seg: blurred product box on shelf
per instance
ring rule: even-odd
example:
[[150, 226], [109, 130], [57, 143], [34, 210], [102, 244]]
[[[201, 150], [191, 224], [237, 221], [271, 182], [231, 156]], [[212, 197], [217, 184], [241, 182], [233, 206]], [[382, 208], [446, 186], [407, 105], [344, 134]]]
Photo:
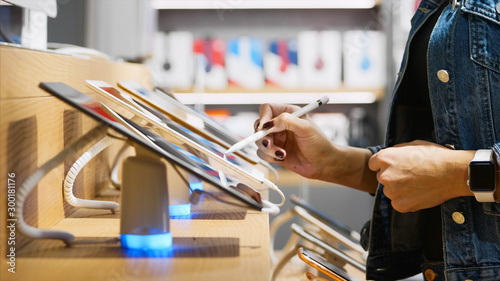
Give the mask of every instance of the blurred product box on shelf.
[[386, 83], [386, 58], [385, 47], [386, 45], [384, 32], [379, 31], [354, 30], [344, 32], [343, 39], [343, 65], [344, 83], [346, 87], [359, 88], [377, 88], [384, 87]]
[[279, 87], [291, 89], [298, 87], [298, 75], [297, 40], [295, 39], [282, 39], [278, 40], [272, 40], [268, 45], [268, 47], [264, 56], [264, 70], [267, 83], [279, 86]]
[[263, 56], [264, 44], [261, 39], [248, 37], [240, 37], [227, 40], [226, 66], [229, 82], [233, 83], [248, 89], [261, 89], [265, 84], [263, 64]]
[[156, 33], [153, 54], [147, 63], [151, 68], [154, 85], [176, 91], [202, 92], [207, 91], [225, 91], [232, 85], [250, 90], [262, 90], [267, 84], [282, 89], [301, 89], [314, 91], [337, 90], [345, 88], [360, 89], [375, 89], [384, 88], [386, 84], [386, 38], [382, 31], [353, 30], [341, 32], [334, 30], [310, 30], [298, 32], [296, 38], [264, 39], [246, 36], [230, 38], [194, 38], [193, 33], [186, 31], [178, 31], [166, 33], [160, 32]]
[[303, 31], [298, 33], [298, 61], [300, 77], [300, 86], [305, 89], [334, 89], [340, 87], [342, 82], [342, 52], [341, 33], [337, 31]]
[[195, 39], [193, 50], [196, 55], [203, 55], [205, 64], [204, 69], [205, 81], [205, 88], [213, 90], [224, 90], [228, 84], [228, 79], [225, 67], [226, 44], [224, 39], [217, 38], [211, 39], [210, 37], [205, 39]]
[[153, 55], [151, 59], [147, 63], [151, 68], [154, 85], [161, 87], [177, 89], [188, 89], [193, 86], [194, 68], [193, 37], [192, 32], [171, 32], [167, 34], [160, 32], [155, 35]]
[[348, 119], [346, 115], [342, 113], [314, 113], [310, 115], [312, 119], [331, 141], [339, 145], [349, 145], [349, 123]]

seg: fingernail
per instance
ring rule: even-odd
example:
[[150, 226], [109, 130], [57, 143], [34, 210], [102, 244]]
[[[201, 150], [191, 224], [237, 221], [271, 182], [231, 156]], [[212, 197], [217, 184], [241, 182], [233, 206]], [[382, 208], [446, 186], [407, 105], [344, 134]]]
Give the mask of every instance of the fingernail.
[[263, 139], [262, 144], [266, 149], [268, 147], [269, 143], [269, 141], [268, 140], [264, 140]]
[[283, 152], [279, 151], [276, 151], [275, 154], [278, 158], [283, 159], [284, 157], [284, 156]]
[[272, 128], [274, 125], [274, 121], [272, 120], [267, 122], [263, 125], [263, 129], [266, 130]]

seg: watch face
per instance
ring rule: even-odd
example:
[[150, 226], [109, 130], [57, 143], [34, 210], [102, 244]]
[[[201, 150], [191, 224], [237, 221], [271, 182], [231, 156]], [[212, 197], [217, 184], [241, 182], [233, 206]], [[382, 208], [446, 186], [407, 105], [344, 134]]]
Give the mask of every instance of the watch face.
[[496, 183], [495, 182], [495, 167], [494, 163], [490, 162], [472, 162], [469, 167], [470, 171], [469, 181], [470, 191], [491, 191], [495, 190]]

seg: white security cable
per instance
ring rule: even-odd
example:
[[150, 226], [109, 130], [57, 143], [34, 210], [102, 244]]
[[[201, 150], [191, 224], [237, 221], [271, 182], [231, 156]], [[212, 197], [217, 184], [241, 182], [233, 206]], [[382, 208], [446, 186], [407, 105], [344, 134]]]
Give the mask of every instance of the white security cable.
[[263, 180], [264, 184], [265, 183], [272, 189], [276, 191], [281, 197], [282, 200], [281, 203], [277, 204], [276, 203], [277, 207], [281, 207], [285, 202], [286, 200], [285, 196], [281, 190], [273, 183], [267, 179], [265, 177]]
[[[280, 211], [279, 207], [280, 207], [285, 203], [286, 199], [283, 193], [274, 183], [269, 180], [263, 177], [262, 181], [266, 184], [272, 189], [276, 191], [281, 197], [282, 201], [278, 204], [275, 204], [267, 200], [262, 200], [262, 203], [264, 207], [261, 211], [266, 212], [275, 215], [277, 215]], [[218, 173], [221, 180], [223, 184], [227, 187], [227, 180], [223, 171], [219, 169]], [[227, 161], [227, 154], [223, 154], [223, 158]]]
[[269, 213], [273, 215], [275, 215], [279, 214], [280, 210], [279, 206], [278, 205], [271, 202], [267, 200], [262, 200], [262, 203], [263, 207], [261, 210], [262, 212]]
[[268, 168], [273, 173], [275, 177], [273, 181], [275, 183], [277, 183], [279, 179], [279, 174], [276, 168], [273, 167], [270, 163], [263, 161], [259, 161], [259, 163]]
[[[280, 211], [279, 207], [281, 207], [285, 202], [285, 197], [281, 190], [272, 182], [265, 178], [263, 180], [264, 184], [265, 183], [272, 189], [278, 192], [281, 196], [282, 200], [280, 204], [275, 204], [267, 200], [262, 200], [262, 204], [264, 207], [260, 210], [263, 212], [269, 213], [275, 215], [277, 215]], [[218, 170], [219, 177], [221, 181], [221, 184], [227, 188], [229, 188], [225, 174], [222, 170]], [[227, 155], [223, 153], [223, 157], [227, 162]]]
[[113, 143], [114, 139], [108, 136], [106, 136], [98, 142], [82, 155], [73, 165], [67, 174], [65, 178], [64, 185], [64, 196], [67, 202], [71, 205], [75, 207], [83, 208], [104, 209], [109, 209], [114, 213], [119, 207], [118, 203], [110, 201], [88, 200], [84, 199], [76, 198], [73, 193], [73, 187], [75, 179], [86, 164], [102, 151]]
[[265, 183], [272, 189], [276, 191], [281, 197], [282, 201], [278, 204], [273, 203], [267, 200], [262, 200], [262, 203], [264, 207], [262, 210], [264, 212], [271, 213], [269, 214], [275, 215], [279, 214], [280, 210], [280, 208], [285, 202], [285, 197], [282, 191], [273, 183], [269, 180], [265, 178], [263, 180], [264, 184]]
[[[88, 143], [105, 136], [107, 131], [107, 126], [98, 126], [85, 134], [76, 141], [69, 145], [55, 156], [45, 163], [26, 179], [16, 192], [16, 204], [19, 210], [16, 214], [18, 224], [18, 228], [21, 233], [31, 238], [58, 239], [69, 245], [73, 244], [74, 235], [68, 232], [57, 230], [41, 229], [28, 225], [24, 220], [24, 215], [23, 211], [25, 200], [41, 179], [52, 170], [62, 163], [66, 158], [80, 150]], [[82, 243], [80, 240], [76, 243]]]

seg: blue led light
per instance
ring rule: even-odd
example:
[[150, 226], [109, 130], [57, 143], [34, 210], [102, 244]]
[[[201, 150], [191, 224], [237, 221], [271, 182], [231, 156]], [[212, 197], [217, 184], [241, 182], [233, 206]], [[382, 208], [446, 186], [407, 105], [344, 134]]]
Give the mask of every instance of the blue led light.
[[130, 249], [143, 250], [159, 250], [169, 248], [172, 246], [172, 239], [173, 241], [172, 233], [165, 233], [161, 234], [143, 235], [125, 234], [121, 234], [121, 243], [122, 247]]
[[191, 182], [189, 185], [192, 191], [193, 190], [199, 190], [203, 191], [203, 182], [199, 181], [200, 182]]
[[177, 216], [182, 216], [189, 215], [191, 212], [191, 203], [186, 203], [188, 204], [170, 205], [169, 206], [169, 213], [170, 217]]

